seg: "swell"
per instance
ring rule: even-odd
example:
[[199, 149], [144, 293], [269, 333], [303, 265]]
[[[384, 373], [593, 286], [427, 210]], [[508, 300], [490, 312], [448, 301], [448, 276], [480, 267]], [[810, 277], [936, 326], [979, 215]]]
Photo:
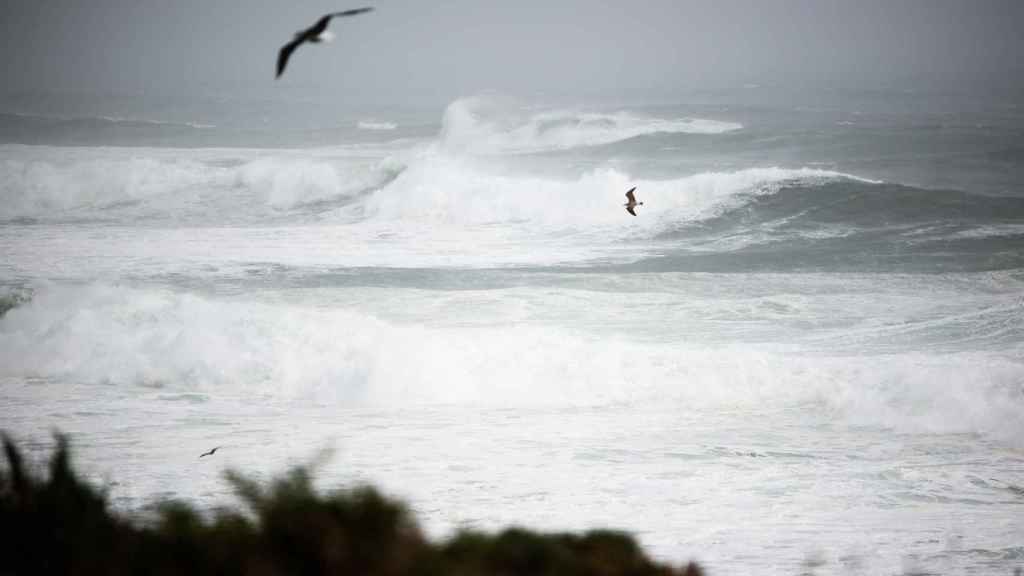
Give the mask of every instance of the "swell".
[[36, 114], [12, 113], [0, 113], [0, 126], [17, 122], [28, 124], [36, 123], [40, 125], [61, 126], [71, 128], [86, 128], [96, 126], [116, 125], [123, 126], [159, 126], [179, 128], [188, 128], [198, 130], [216, 128], [213, 124], [198, 122], [188, 122], [125, 117], [101, 116], [60, 116]]
[[105, 116], [58, 116], [12, 113], [0, 113], [0, 143], [82, 145], [123, 144], [136, 144], [141, 143], [158, 144], [179, 141], [183, 138], [197, 138], [201, 141], [215, 132], [216, 125], [197, 121], [183, 121]]
[[876, 184], [847, 179], [822, 182], [784, 184], [773, 194], [753, 196], [746, 202], [711, 218], [680, 223], [658, 237], [686, 249], [679, 252], [632, 265], [645, 270], [731, 271], [738, 270], [795, 270], [941, 272], [961, 272], [1024, 268], [1024, 198], [986, 196], [951, 190], [929, 190], [893, 184]]

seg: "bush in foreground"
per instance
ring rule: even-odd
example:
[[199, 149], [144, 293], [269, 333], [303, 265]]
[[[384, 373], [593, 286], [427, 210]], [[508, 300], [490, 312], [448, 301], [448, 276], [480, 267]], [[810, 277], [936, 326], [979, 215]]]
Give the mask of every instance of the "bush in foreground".
[[514, 527], [495, 534], [467, 530], [440, 544], [427, 541], [404, 506], [369, 487], [318, 494], [308, 468], [296, 468], [265, 486], [232, 471], [225, 475], [244, 505], [242, 510], [221, 509], [208, 516], [179, 501], [158, 503], [156, 522], [140, 522], [118, 516], [108, 509], [105, 495], [78, 478], [72, 469], [67, 439], [59, 435], [47, 478], [30, 474], [16, 445], [7, 437], [3, 438], [8, 467], [0, 476], [0, 574], [248, 574], [274, 576], [287, 574], [432, 575], [585, 575], [616, 576], [675, 575], [700, 576], [702, 570], [694, 563], [679, 569], [651, 561], [628, 534], [615, 531], [544, 534]]

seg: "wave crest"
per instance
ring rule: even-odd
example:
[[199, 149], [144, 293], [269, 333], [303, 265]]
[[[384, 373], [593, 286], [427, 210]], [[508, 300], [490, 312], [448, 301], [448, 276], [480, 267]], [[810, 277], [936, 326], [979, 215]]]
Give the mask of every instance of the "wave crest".
[[94, 285], [89, 287], [49, 286], [38, 290], [34, 298], [0, 319], [0, 376], [62, 378], [121, 386], [161, 386], [219, 396], [261, 395], [282, 399], [348, 405], [404, 406], [437, 403], [510, 405], [539, 404], [599, 405], [611, 402], [679, 402], [692, 408], [776, 405], [828, 411], [858, 424], [914, 431], [983, 431], [1014, 439], [1024, 430], [1019, 385], [1024, 365], [995, 353], [963, 352], [948, 354], [890, 354], [847, 357], [788, 355], [749, 345], [726, 347], [585, 337], [570, 331], [532, 326], [453, 328], [388, 322], [354, 310], [238, 301], [220, 301], [175, 292]]
[[538, 112], [527, 110], [517, 110], [498, 99], [478, 96], [456, 100], [448, 106], [444, 114], [441, 135], [442, 145], [447, 149], [473, 153], [537, 152], [603, 145], [657, 133], [715, 134], [741, 129], [742, 125], [736, 123], [694, 118], [664, 119], [637, 115], [625, 112], [604, 113], [557, 110]]
[[[753, 168], [729, 173], [705, 173], [669, 180], [642, 180], [612, 168], [602, 168], [585, 173], [572, 181], [498, 173], [471, 157], [441, 153], [429, 153], [410, 163], [402, 174], [367, 200], [367, 213], [370, 217], [387, 220], [435, 221], [451, 224], [473, 225], [497, 223], [520, 223], [555, 229], [616, 228], [631, 235], [650, 236], [677, 224], [709, 218], [749, 201], [752, 197], [777, 192], [784, 183], [834, 180], [852, 177], [841, 173], [814, 169]], [[632, 218], [622, 208], [625, 190], [637, 186], [637, 198], [645, 203], [643, 218]]]
[[0, 220], [59, 220], [67, 218], [168, 218], [174, 220], [217, 217], [261, 217], [319, 202], [350, 199], [386, 183], [403, 169], [401, 162], [392, 158], [327, 157], [292, 153], [262, 154], [249, 151], [211, 151], [203, 152], [136, 149], [130, 155], [104, 149], [67, 150], [51, 153], [45, 148], [8, 147], [12, 154], [0, 162]]
[[399, 126], [393, 122], [370, 120], [362, 120], [357, 123], [357, 127], [362, 130], [381, 131], [389, 131], [396, 130]]

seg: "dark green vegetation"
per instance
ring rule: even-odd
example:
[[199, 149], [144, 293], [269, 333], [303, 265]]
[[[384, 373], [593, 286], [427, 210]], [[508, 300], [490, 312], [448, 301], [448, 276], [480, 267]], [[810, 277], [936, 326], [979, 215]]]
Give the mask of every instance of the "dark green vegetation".
[[225, 475], [244, 505], [244, 510], [219, 510], [207, 516], [180, 502], [161, 502], [152, 521], [126, 519], [108, 510], [105, 495], [78, 478], [72, 469], [66, 437], [58, 436], [58, 447], [52, 456], [48, 478], [40, 478], [27, 470], [21, 453], [9, 438], [3, 438], [8, 466], [0, 475], [0, 574], [244, 574], [463, 575], [701, 575], [701, 569], [693, 564], [678, 569], [650, 561], [630, 536], [620, 532], [599, 530], [581, 534], [541, 534], [513, 527], [496, 534], [467, 531], [439, 544], [427, 541], [403, 505], [368, 487], [318, 494], [308, 469], [299, 466], [266, 487], [234, 472]]
[[27, 291], [23, 291], [19, 292], [13, 292], [0, 295], [0, 319], [10, 310], [24, 303], [29, 301], [31, 297], [31, 293]]

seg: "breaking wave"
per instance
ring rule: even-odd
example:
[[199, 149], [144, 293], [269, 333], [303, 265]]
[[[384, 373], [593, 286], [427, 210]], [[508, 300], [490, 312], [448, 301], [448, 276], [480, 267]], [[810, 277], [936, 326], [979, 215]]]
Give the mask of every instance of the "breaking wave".
[[[708, 173], [668, 180], [636, 179], [621, 171], [610, 168], [597, 169], [570, 180], [501, 174], [490, 170], [470, 158], [446, 154], [437, 154], [411, 164], [391, 183], [368, 198], [366, 212], [370, 217], [391, 220], [435, 221], [453, 224], [527, 223], [545, 228], [572, 229], [596, 226], [614, 227], [639, 236], [653, 235], [679, 222], [706, 219], [727, 211], [759, 195], [775, 193], [784, 183], [804, 182], [808, 183], [853, 178], [842, 173], [810, 169], [756, 168], [727, 173]], [[637, 186], [639, 199], [646, 202], [649, 211], [644, 219], [623, 218], [624, 190]]]
[[[394, 178], [403, 167], [391, 159], [337, 158], [292, 154], [264, 154], [246, 151], [196, 152], [135, 149], [130, 155], [102, 149], [56, 149], [52, 154], [37, 148], [7, 147], [8, 154], [0, 163], [0, 220], [116, 219], [163, 218], [178, 220], [217, 217], [231, 220], [234, 215], [265, 217], [313, 203], [353, 198]], [[211, 213], [211, 207], [223, 210]]]
[[[656, 264], [671, 269], [698, 271], [781, 269], [890, 269], [952, 271], [1005, 269], [1024, 264], [1021, 249], [1024, 200], [902, 186], [820, 169], [768, 167], [705, 173], [666, 179], [645, 179], [609, 165], [562, 177], [512, 170], [489, 158], [455, 152], [442, 145], [430, 145], [400, 154], [351, 152], [326, 149], [316, 151], [184, 150], [134, 149], [131, 155], [105, 149], [53, 149], [9, 146], [0, 166], [0, 222], [98, 221], [124, 223], [164, 221], [182, 224], [324, 222], [366, 227], [366, 242], [386, 228], [397, 239], [479, 239], [533, 246], [556, 239], [559, 246], [572, 234], [587, 254], [610, 254], [611, 242], [628, 239], [660, 243], [661, 249], [632, 250], [638, 259], [671, 248], [673, 256]], [[636, 186], [642, 217], [632, 218], [622, 210], [624, 190]]]
[[914, 431], [985, 432], [1019, 438], [1024, 429], [1020, 381], [1024, 365], [994, 353], [964, 352], [936, 355], [913, 353], [850, 357], [793, 356], [750, 345], [708, 348], [682, 343], [646, 343], [606, 336], [585, 336], [552, 327], [509, 326], [454, 328], [399, 324], [348, 309], [218, 300], [160, 290], [142, 290], [108, 286], [50, 286], [38, 290], [34, 298], [0, 318], [0, 376], [65, 378], [84, 383], [165, 388], [225, 397], [261, 395], [286, 400], [349, 405], [407, 406], [426, 403], [487, 404], [598, 404], [640, 401], [681, 401], [695, 409], [771, 403], [779, 406], [814, 405], [861, 424]]
[[740, 124], [715, 120], [690, 118], [666, 119], [642, 116], [626, 112], [604, 113], [563, 110], [536, 111], [516, 109], [495, 98], [472, 97], [455, 101], [448, 106], [444, 114], [441, 135], [442, 145], [448, 149], [463, 152], [489, 154], [507, 152], [536, 152], [605, 145], [645, 135], [660, 133], [703, 134], [718, 134], [743, 128]]

